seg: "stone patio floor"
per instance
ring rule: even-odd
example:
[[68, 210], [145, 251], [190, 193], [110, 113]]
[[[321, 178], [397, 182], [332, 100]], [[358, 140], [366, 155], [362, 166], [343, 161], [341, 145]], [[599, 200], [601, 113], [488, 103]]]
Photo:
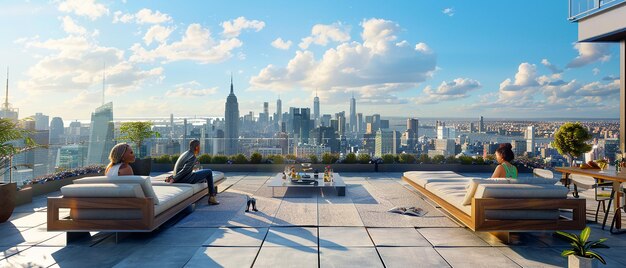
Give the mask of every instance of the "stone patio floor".
[[[276, 198], [266, 185], [273, 174], [267, 173], [226, 173], [228, 179], [220, 185], [219, 206], [208, 206], [206, 198], [200, 201], [191, 214], [180, 214], [152, 233], [94, 233], [90, 240], [67, 244], [64, 233], [46, 231], [46, 197], [34, 198], [33, 203], [17, 207], [10, 221], [0, 225], [0, 267], [473, 267], [565, 267], [568, 263], [559, 254], [568, 244], [546, 232], [515, 234], [515, 242], [506, 246], [489, 234], [472, 232], [456, 223], [400, 179], [401, 173], [349, 173], [341, 174], [347, 184], [346, 197], [338, 197], [334, 190], [316, 191], [309, 189], [276, 190]], [[607, 259], [608, 265], [598, 267], [626, 267], [626, 235], [614, 235], [600, 229], [599, 224], [591, 223], [593, 239], [607, 237], [610, 248], [596, 250]], [[393, 206], [417, 206], [427, 212], [423, 217], [412, 217], [385, 212]], [[257, 198], [258, 212], [244, 213], [246, 194]], [[593, 219], [596, 202], [586, 193], [582, 193], [588, 201], [588, 219]], [[58, 191], [50, 196], [61, 195]]]

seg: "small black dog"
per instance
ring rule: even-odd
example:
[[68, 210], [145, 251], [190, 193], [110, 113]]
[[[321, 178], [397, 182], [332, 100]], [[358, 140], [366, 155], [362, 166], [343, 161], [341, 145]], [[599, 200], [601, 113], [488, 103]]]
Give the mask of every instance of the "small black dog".
[[258, 211], [256, 207], [256, 199], [247, 195], [247, 204], [245, 212], [249, 212], [249, 209], [252, 204], [252, 210], [256, 212], [257, 211]]

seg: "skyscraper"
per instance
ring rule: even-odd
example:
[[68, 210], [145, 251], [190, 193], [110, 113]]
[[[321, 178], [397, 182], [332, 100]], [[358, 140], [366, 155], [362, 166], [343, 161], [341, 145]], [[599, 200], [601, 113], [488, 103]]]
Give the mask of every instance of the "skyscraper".
[[110, 151], [114, 145], [114, 134], [113, 111], [112, 101], [97, 108], [91, 116], [91, 124], [88, 148], [87, 157], [87, 164], [106, 164], [108, 161], [108, 156]]
[[35, 130], [49, 130], [49, 117], [50, 116], [44, 115], [41, 113], [36, 113], [33, 117], [35, 121]]
[[280, 123], [283, 121], [282, 114], [282, 102], [280, 98], [280, 96], [277, 100], [276, 105], [277, 105], [276, 110], [276, 116], [275, 121], [277, 121], [280, 127]]
[[478, 132], [481, 133], [485, 132], [484, 123], [483, 116], [480, 116], [479, 124], [478, 128], [479, 126]]
[[317, 95], [317, 90], [316, 92], [316, 96], [314, 98], [314, 108], [313, 119], [317, 121], [320, 119], [320, 104], [319, 97]]
[[357, 113], [357, 131], [358, 133], [362, 133], [364, 132], [363, 115], [362, 113]]
[[526, 147], [526, 152], [531, 153], [531, 154], [534, 153], [534, 148], [535, 144], [534, 139], [534, 126], [529, 126], [527, 127], [526, 136], [526, 143], [527, 149]]
[[225, 145], [225, 155], [232, 155], [238, 153], [238, 138], [239, 134], [238, 130], [239, 118], [239, 112], [237, 98], [234, 93], [232, 74], [231, 76], [230, 93], [227, 98], [225, 106], [225, 131], [224, 135], [226, 140]]
[[50, 123], [49, 138], [49, 144], [61, 144], [61, 137], [63, 136], [64, 132], [64, 124], [62, 118], [58, 117], [53, 117]]
[[7, 118], [12, 120], [17, 123], [18, 117], [18, 110], [12, 108], [9, 102], [8, 96], [9, 88], [9, 69], [7, 68], [6, 88], [5, 95], [5, 101], [1, 108], [0, 109], [0, 118]]
[[356, 105], [356, 101], [353, 94], [351, 99], [350, 100], [350, 124], [350, 128], [349, 128], [352, 132], [356, 132], [357, 130], [357, 124]]

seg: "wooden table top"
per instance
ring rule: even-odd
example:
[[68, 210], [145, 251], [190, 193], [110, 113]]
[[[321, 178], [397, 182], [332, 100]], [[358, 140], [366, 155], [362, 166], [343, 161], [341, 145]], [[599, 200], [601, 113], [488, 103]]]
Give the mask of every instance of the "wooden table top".
[[613, 169], [609, 169], [602, 171], [598, 169], [582, 169], [578, 167], [556, 167], [555, 170], [562, 173], [577, 174], [590, 176], [595, 178], [613, 181], [622, 182], [626, 182], [626, 171], [621, 171], [623, 172], [618, 173]]

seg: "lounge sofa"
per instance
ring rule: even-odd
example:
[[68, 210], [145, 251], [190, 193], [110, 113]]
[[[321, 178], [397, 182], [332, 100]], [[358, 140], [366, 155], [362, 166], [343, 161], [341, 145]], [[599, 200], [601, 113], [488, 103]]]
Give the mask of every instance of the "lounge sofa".
[[[505, 179], [485, 179], [465, 177], [453, 172], [446, 171], [434, 172], [409, 171], [403, 174], [402, 179], [442, 208], [464, 225], [474, 231], [503, 233], [514, 232], [544, 230], [579, 230], [585, 227], [586, 220], [585, 199], [567, 199], [568, 188], [556, 184], [559, 180], [542, 178], [520, 178], [515, 180]], [[571, 211], [566, 214], [562, 211]]]
[[[99, 231], [116, 232], [150, 232], [157, 228], [172, 217], [196, 202], [208, 194], [207, 183], [193, 184], [178, 183], [172, 184], [164, 182], [164, 176], [152, 178], [148, 176], [121, 176], [109, 178], [104, 176], [98, 176], [75, 180], [73, 184], [61, 187], [62, 197], [48, 197], [47, 222], [48, 231], [68, 231], [68, 241], [71, 232], [95, 232]], [[223, 172], [213, 172], [214, 183], [216, 187], [226, 179]], [[70, 217], [60, 218], [59, 209], [70, 209]]]

